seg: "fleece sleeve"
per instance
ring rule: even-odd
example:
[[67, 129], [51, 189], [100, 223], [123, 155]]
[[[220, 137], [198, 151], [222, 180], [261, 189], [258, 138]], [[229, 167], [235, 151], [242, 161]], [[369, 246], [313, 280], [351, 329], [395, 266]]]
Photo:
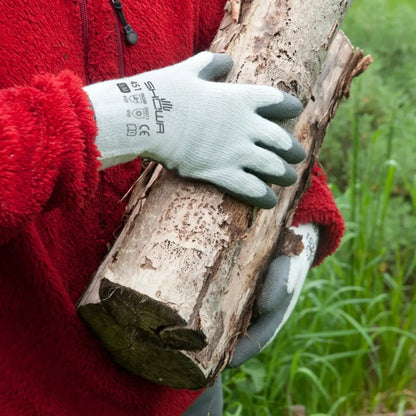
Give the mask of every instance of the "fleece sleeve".
[[294, 216], [293, 225], [296, 226], [301, 223], [314, 223], [318, 225], [320, 229], [319, 236], [319, 243], [314, 261], [313, 266], [319, 265], [328, 256], [334, 253], [341, 241], [345, 228], [343, 219], [337, 207], [332, 194], [328, 186], [326, 176], [319, 165], [315, 165], [312, 174], [312, 185], [302, 199], [297, 208]]
[[226, 0], [211, 0], [213, 1], [200, 0], [199, 5], [196, 9], [196, 30], [194, 36], [194, 52], [196, 53], [208, 49], [217, 32], [225, 12], [225, 8]]
[[91, 107], [87, 96], [83, 90], [80, 79], [70, 72], [64, 72], [56, 76], [44, 75], [37, 77], [31, 85], [0, 90], [0, 245], [15, 236], [42, 211], [58, 206], [69, 208], [82, 205], [84, 199], [95, 187], [98, 181], [98, 152], [94, 143], [96, 135], [96, 125]]

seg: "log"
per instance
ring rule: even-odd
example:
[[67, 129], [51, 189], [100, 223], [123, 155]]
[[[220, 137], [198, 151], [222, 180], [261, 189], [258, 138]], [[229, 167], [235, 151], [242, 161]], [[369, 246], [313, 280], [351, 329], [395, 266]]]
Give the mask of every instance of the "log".
[[[252, 0], [239, 3], [238, 13], [227, 13], [210, 50], [230, 53], [236, 63], [226, 81], [273, 85], [297, 95], [307, 105], [297, 124], [296, 135], [308, 152], [307, 160], [297, 166], [299, 181], [289, 188], [273, 187], [279, 198], [278, 206], [270, 210], [254, 209], [222, 193], [212, 186], [182, 179], [152, 162], [139, 179], [130, 198], [125, 226], [77, 305], [78, 311], [90, 326], [117, 363], [132, 372], [156, 382], [178, 388], [199, 389], [211, 385], [227, 364], [239, 337], [245, 333], [251, 317], [254, 298], [261, 284], [261, 277], [271, 259], [279, 253], [293, 254], [301, 251], [298, 240], [283, 230], [289, 225], [297, 203], [308, 187], [310, 174], [327, 128], [343, 96], [347, 95], [352, 78], [364, 69], [369, 62], [360, 50], [354, 50], [347, 38], [338, 29], [352, 0], [321, 0], [318, 5], [302, 0]], [[293, 132], [295, 123], [284, 125]]]

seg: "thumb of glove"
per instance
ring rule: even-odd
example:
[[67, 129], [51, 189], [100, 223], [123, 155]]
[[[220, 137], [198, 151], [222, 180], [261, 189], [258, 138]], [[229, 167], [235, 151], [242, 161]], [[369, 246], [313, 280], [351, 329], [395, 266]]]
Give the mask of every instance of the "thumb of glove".
[[229, 55], [225, 54], [206, 52], [202, 52], [174, 66], [175, 67], [180, 66], [180, 71], [188, 71], [199, 78], [208, 81], [220, 78], [228, 74], [233, 65], [233, 61]]

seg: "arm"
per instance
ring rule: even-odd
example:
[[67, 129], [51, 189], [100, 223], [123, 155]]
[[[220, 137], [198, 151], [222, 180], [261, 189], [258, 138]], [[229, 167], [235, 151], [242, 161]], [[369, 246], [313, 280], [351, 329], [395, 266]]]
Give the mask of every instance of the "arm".
[[98, 154], [94, 141], [96, 134], [96, 126], [87, 96], [82, 89], [81, 81], [72, 73], [64, 72], [57, 76], [47, 75], [39, 77], [29, 86], [20, 86], [0, 90], [0, 190], [0, 243], [4, 243], [16, 235], [43, 210], [47, 210], [56, 206], [73, 207], [82, 204], [83, 200], [95, 188], [98, 178]]
[[0, 96], [1, 165], [0, 184], [3, 190], [0, 203], [0, 243], [16, 235], [43, 210], [58, 206], [78, 206], [97, 184], [98, 156], [106, 167], [129, 161], [139, 156], [155, 160], [184, 176], [213, 183], [249, 203], [264, 207], [274, 206], [277, 198], [265, 182], [289, 185], [296, 180], [296, 172], [289, 164], [299, 162], [305, 155], [303, 148], [285, 131], [267, 119], [267, 117], [294, 117], [302, 110], [299, 101], [291, 96], [271, 87], [222, 84], [209, 81], [228, 72], [232, 64], [229, 57], [205, 52], [176, 65], [124, 79], [107, 81], [81, 88], [80, 81], [73, 75], [64, 72], [58, 76], [41, 76], [30, 86], [2, 90]]

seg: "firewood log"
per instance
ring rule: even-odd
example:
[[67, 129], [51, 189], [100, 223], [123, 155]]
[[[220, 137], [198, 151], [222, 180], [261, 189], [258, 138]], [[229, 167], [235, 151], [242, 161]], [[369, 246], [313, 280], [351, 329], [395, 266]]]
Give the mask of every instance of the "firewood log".
[[311, 172], [327, 128], [342, 98], [348, 94], [352, 78], [364, 70], [369, 61], [360, 50], [355, 50], [346, 37], [338, 30], [352, 0], [323, 0], [316, 2], [301, 0], [251, 0], [241, 2], [241, 11], [227, 13], [210, 50], [230, 54], [235, 64], [226, 81], [230, 82], [272, 85], [296, 95], [307, 106], [298, 121], [283, 125], [302, 142], [308, 154], [304, 162], [296, 166], [299, 178], [296, 184], [287, 188], [274, 187], [279, 201], [275, 208], [268, 210], [255, 209], [224, 194], [213, 186], [183, 179], [153, 163], [143, 173], [131, 194], [124, 228], [78, 303], [78, 311], [87, 322], [117, 363], [132, 372], [156, 382], [179, 388], [198, 389], [210, 385], [225, 367], [240, 336], [244, 334], [249, 324], [254, 298], [261, 285], [261, 278], [270, 261], [280, 253], [297, 254], [303, 247], [287, 230], [297, 203], [309, 186]]

